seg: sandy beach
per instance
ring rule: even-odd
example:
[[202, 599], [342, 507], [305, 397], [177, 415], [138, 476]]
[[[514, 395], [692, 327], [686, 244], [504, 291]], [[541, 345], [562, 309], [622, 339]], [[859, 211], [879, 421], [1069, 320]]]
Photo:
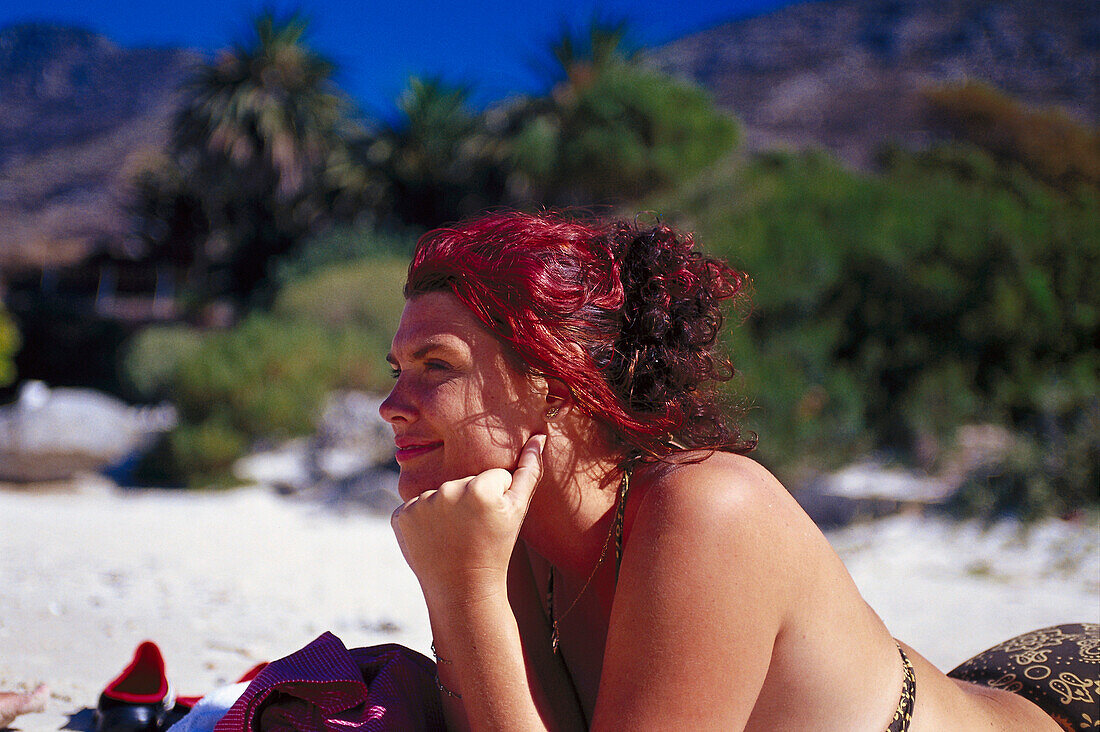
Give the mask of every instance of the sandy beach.
[[[0, 690], [28, 690], [45, 681], [53, 691], [45, 712], [16, 719], [14, 730], [90, 729], [92, 709], [103, 686], [125, 666], [138, 642], [154, 639], [164, 653], [171, 682], [180, 694], [197, 695], [234, 680], [256, 663], [286, 655], [330, 629], [350, 647], [395, 641], [427, 653], [431, 636], [418, 585], [402, 559], [386, 517], [280, 496], [264, 486], [217, 492], [123, 490], [97, 477], [61, 487], [0, 486]], [[933, 517], [901, 514], [829, 533], [864, 595], [894, 634], [946, 670], [992, 644], [1030, 629], [1067, 621], [1100, 621], [1100, 527], [1095, 519], [1043, 521], [1024, 532], [1016, 524], [999, 524], [987, 530], [975, 522], [956, 523]]]

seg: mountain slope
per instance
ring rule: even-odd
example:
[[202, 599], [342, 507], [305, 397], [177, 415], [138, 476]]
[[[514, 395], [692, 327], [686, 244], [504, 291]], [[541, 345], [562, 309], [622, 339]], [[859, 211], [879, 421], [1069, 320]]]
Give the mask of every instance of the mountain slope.
[[[826, 147], [853, 164], [866, 166], [881, 143], [892, 140], [908, 146], [925, 146], [933, 136], [925, 122], [921, 90], [937, 83], [968, 78], [984, 79], [1031, 104], [1057, 105], [1092, 125], [1100, 119], [1100, 0], [830, 0], [791, 5], [766, 15], [734, 21], [675, 41], [647, 54], [654, 67], [699, 83], [745, 123], [747, 146], [757, 149], [778, 145]], [[90, 31], [47, 24], [23, 24], [0, 29], [0, 273], [78, 262], [97, 243], [120, 243], [128, 226], [121, 207], [128, 177], [144, 158], [163, 149], [178, 96], [176, 88], [202, 56], [185, 49], [125, 49]]]
[[200, 56], [181, 49], [123, 49], [101, 36], [84, 30], [44, 24], [23, 24], [0, 29], [0, 268], [66, 263], [82, 256], [95, 240], [118, 238], [125, 224], [118, 207], [128, 173], [139, 156], [164, 148], [170, 119], [177, 102], [176, 87]]
[[926, 144], [931, 136], [924, 122], [921, 90], [931, 85], [970, 78], [985, 80], [1030, 104], [1061, 106], [1080, 120], [1095, 124], [1100, 116], [1100, 86], [1097, 75], [1100, 52], [1100, 2], [1088, 0], [834, 0], [793, 5], [765, 15], [731, 22], [681, 39], [653, 51], [648, 57], [653, 66], [711, 89], [720, 105], [734, 111], [746, 126], [748, 144], [753, 147], [822, 145], [854, 164], [866, 164], [879, 144], [890, 139], [912, 147]]

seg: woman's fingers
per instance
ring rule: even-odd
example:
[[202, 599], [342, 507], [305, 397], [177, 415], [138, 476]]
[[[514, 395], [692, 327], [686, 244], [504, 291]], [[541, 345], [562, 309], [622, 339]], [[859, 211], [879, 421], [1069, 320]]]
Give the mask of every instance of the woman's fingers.
[[543, 434], [538, 434], [531, 437], [526, 443], [520, 453], [516, 469], [513, 473], [511, 483], [505, 495], [516, 506], [521, 508], [524, 515], [529, 507], [533, 494], [542, 476], [542, 453], [547, 437]]
[[[438, 500], [453, 506], [461, 504], [488, 507], [503, 500], [523, 517], [526, 513], [532, 497], [542, 475], [542, 453], [546, 440], [546, 435], [533, 435], [521, 450], [515, 470], [510, 472], [503, 469], [490, 469], [479, 474], [445, 482], [438, 489], [426, 491], [412, 498], [396, 509], [391, 516], [391, 522], [398, 531], [397, 522], [414, 512], [427, 511], [434, 513], [431, 504]], [[473, 498], [473, 505], [466, 502]]]
[[410, 499], [392, 512], [391, 523], [403, 555], [418, 578], [427, 596], [446, 596], [453, 591], [467, 591], [475, 585], [496, 587], [505, 581], [509, 560], [536, 487], [542, 475], [542, 452], [546, 439], [545, 435], [536, 435], [526, 442], [520, 452], [514, 470], [495, 468], [467, 477], [449, 481]]

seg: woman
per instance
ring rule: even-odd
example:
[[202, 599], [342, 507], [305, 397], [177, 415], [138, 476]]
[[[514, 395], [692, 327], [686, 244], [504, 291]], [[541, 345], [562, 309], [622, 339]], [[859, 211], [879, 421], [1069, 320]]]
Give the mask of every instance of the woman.
[[405, 289], [407, 302], [389, 357], [396, 381], [380, 412], [394, 429], [403, 501], [391, 519], [404, 555], [420, 581], [429, 611], [441, 694], [451, 729], [616, 729], [877, 730], [1060, 729], [1049, 716], [1021, 696], [950, 679], [890, 633], [865, 602], [825, 538], [777, 480], [745, 454], [754, 446], [727, 422], [713, 387], [733, 374], [728, 362], [714, 352], [722, 322], [721, 305], [744, 295], [746, 279], [723, 263], [692, 251], [692, 240], [661, 225], [645, 231], [626, 224], [589, 225], [557, 217], [508, 213], [429, 233], [418, 244]]

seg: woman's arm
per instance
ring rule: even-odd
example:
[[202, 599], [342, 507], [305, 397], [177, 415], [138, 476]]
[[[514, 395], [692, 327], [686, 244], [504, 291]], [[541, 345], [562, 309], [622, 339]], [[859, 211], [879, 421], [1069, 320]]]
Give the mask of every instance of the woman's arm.
[[[550, 652], [550, 634], [546, 619], [538, 600], [538, 594], [526, 549], [521, 543], [514, 552], [508, 573], [508, 601], [510, 618], [504, 618], [503, 625], [510, 625], [513, 619], [519, 635], [519, 646], [528, 692], [542, 726], [534, 725], [534, 729], [567, 730], [584, 730], [585, 725], [580, 706], [561, 658]], [[447, 644], [453, 642], [464, 644], [463, 638], [452, 640], [451, 626], [461, 613], [438, 612], [428, 609], [439, 656], [451, 662], [439, 665], [440, 681], [449, 689], [469, 688], [473, 684], [476, 688], [495, 689], [497, 684], [485, 674], [499, 674], [516, 680], [514, 665], [511, 674], [504, 673], [507, 664], [498, 662], [501, 657], [489, 653], [489, 664], [467, 663], [462, 671], [453, 664], [457, 654]], [[468, 721], [466, 703], [471, 701], [470, 710], [482, 705], [471, 697], [459, 699], [444, 692], [442, 696], [450, 730], [481, 729], [485, 726]], [[501, 638], [506, 657], [512, 656], [511, 639]], [[471, 718], [486, 721], [496, 716], [482, 712]], [[466, 635], [473, 625], [461, 622], [459, 635]], [[514, 721], [507, 725], [507, 729], [523, 729]], [[459, 674], [475, 681], [463, 681]], [[497, 689], [497, 698], [504, 698]], [[524, 694], [521, 687], [515, 693]], [[496, 609], [503, 616], [502, 607]], [[500, 627], [501, 623], [493, 623], [494, 627]]]
[[[467, 729], [486, 729], [531, 730], [548, 728], [539, 717], [522, 652], [518, 626], [508, 601], [506, 586], [498, 592], [454, 600], [444, 597], [426, 597], [439, 653], [453, 662], [447, 666], [444, 684], [455, 693], [461, 695], [461, 706]], [[462, 728], [462, 719], [453, 720], [454, 704], [448, 717], [449, 727]]]
[[440, 666], [440, 680], [456, 697], [442, 692], [450, 725], [457, 729], [537, 730], [584, 727], [575, 704], [561, 704], [563, 684], [569, 684], [562, 671], [525, 657], [521, 626], [528, 639], [539, 632], [528, 600], [518, 606], [518, 620], [510, 600], [510, 589], [522, 585], [521, 569], [527, 558], [513, 559], [519, 529], [541, 473], [541, 440], [532, 438], [521, 453], [516, 471], [491, 470], [474, 477], [444, 484], [437, 490], [424, 492], [395, 511], [392, 521], [402, 551], [420, 582], [426, 600], [438, 655], [450, 662]]
[[744, 729], [769, 671], [772, 651], [791, 600], [788, 591], [792, 577], [767, 500], [773, 479], [749, 461], [717, 454], [703, 463], [667, 469], [644, 489], [632, 526], [617, 585], [592, 729]]

